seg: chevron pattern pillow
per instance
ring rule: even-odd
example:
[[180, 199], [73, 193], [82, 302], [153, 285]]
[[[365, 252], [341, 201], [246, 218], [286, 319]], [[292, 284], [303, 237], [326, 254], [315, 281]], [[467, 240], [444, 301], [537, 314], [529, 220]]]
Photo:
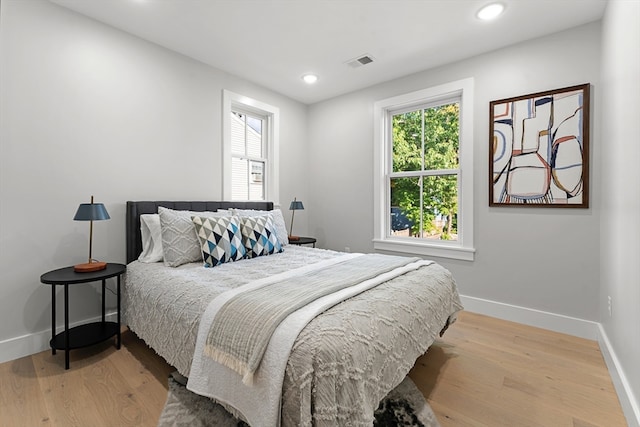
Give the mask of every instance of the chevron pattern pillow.
[[241, 217], [241, 231], [243, 243], [247, 251], [247, 257], [250, 258], [282, 252], [283, 250], [282, 245], [278, 239], [271, 214], [266, 215], [249, 217]]
[[203, 262], [205, 267], [213, 267], [227, 262], [240, 260], [246, 257], [246, 250], [243, 244], [242, 237], [240, 231], [239, 217], [234, 216], [228, 217], [204, 217], [192, 216], [192, 220], [195, 226], [197, 235], [200, 242]]

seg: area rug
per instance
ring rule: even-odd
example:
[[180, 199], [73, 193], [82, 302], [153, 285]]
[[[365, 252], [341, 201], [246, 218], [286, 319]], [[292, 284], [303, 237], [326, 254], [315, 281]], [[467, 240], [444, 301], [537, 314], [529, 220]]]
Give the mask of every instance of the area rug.
[[[236, 427], [247, 427], [246, 423], [237, 419], [218, 404], [207, 398], [194, 394], [183, 385], [185, 379], [178, 374], [172, 374], [169, 378], [169, 391], [166, 403], [159, 420], [158, 427], [203, 427], [207, 426]], [[402, 382], [383, 399], [375, 413], [374, 426], [380, 427], [401, 426], [438, 427], [440, 426], [432, 410], [421, 393], [407, 376]]]

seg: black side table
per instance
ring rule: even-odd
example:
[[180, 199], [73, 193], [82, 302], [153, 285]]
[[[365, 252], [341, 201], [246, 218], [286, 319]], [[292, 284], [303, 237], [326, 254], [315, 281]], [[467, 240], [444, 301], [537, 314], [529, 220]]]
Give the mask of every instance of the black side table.
[[[69, 369], [69, 350], [90, 346], [116, 336], [116, 346], [119, 350], [121, 346], [120, 319], [120, 298], [121, 276], [126, 270], [126, 266], [121, 264], [108, 263], [106, 269], [98, 271], [83, 273], [76, 273], [73, 266], [50, 271], [42, 275], [40, 279], [43, 284], [52, 285], [52, 338], [50, 342], [52, 354], [56, 355], [56, 349], [65, 350], [65, 369]], [[84, 284], [102, 280], [102, 321], [91, 323], [69, 328], [68, 303], [68, 285], [77, 284]], [[117, 322], [105, 322], [105, 285], [106, 279], [117, 276]], [[65, 326], [64, 331], [56, 335], [56, 285], [64, 285], [64, 318]]]
[[299, 237], [299, 239], [297, 240], [290, 240], [289, 243], [291, 244], [298, 245], [313, 244], [314, 249], [315, 248], [316, 240], [317, 242], [316, 238], [310, 237]]

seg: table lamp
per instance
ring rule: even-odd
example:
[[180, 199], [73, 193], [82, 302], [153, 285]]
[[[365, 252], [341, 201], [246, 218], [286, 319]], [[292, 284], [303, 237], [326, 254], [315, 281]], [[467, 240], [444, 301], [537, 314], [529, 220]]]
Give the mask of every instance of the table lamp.
[[89, 252], [88, 262], [74, 266], [74, 271], [79, 272], [87, 272], [98, 271], [106, 268], [107, 263], [98, 261], [92, 259], [92, 244], [93, 222], [97, 220], [108, 220], [110, 217], [106, 209], [102, 203], [94, 203], [94, 197], [91, 195], [91, 203], [80, 204], [80, 205], [73, 219], [77, 221], [90, 221]]
[[293, 226], [295, 211], [298, 210], [304, 210], [304, 207], [302, 202], [296, 200], [298, 199], [294, 198], [294, 201], [291, 202], [289, 209], [292, 210], [292, 216], [290, 228], [290, 232], [288, 238], [291, 241], [296, 241], [300, 239], [300, 238], [301, 237], [292, 235]]

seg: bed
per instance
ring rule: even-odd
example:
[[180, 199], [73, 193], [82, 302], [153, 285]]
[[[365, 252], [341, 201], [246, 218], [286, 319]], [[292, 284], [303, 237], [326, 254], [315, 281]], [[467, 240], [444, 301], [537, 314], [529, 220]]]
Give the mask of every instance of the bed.
[[[283, 215], [269, 202], [215, 202], [128, 201], [126, 209], [127, 271], [123, 288], [123, 318], [129, 328], [194, 385], [192, 391], [214, 398], [251, 425], [311, 426], [372, 425], [374, 411], [381, 399], [402, 381], [417, 359], [455, 319], [456, 313], [462, 309], [455, 282], [449, 271], [436, 263], [416, 260], [395, 276], [376, 276], [346, 290], [368, 283], [375, 283], [333, 302], [310, 303], [319, 307], [302, 325], [284, 352], [275, 344], [280, 328], [276, 330], [253, 380], [243, 382], [243, 376], [224, 367], [216, 367], [215, 375], [208, 372], [208, 366], [215, 363], [200, 354], [205, 320], [212, 306], [223, 297], [263, 282], [298, 281], [297, 271], [307, 271], [306, 275], [315, 276], [340, 269], [331, 266], [347, 266], [346, 262], [363, 262], [369, 255], [355, 256], [328, 250], [284, 244], [282, 252], [221, 264], [212, 268], [204, 268], [202, 260], [169, 267], [163, 262], [142, 262], [137, 259], [144, 250], [140, 216], [167, 211], [215, 212], [237, 208], [228, 212], [271, 211]], [[265, 375], [272, 377], [271, 361], [282, 357], [282, 373], [264, 387]], [[216, 392], [200, 392], [197, 385], [209, 382], [223, 390]], [[276, 410], [261, 407], [268, 401], [277, 403]], [[232, 393], [224, 389], [240, 387]], [[222, 376], [220, 369], [230, 371]]]

